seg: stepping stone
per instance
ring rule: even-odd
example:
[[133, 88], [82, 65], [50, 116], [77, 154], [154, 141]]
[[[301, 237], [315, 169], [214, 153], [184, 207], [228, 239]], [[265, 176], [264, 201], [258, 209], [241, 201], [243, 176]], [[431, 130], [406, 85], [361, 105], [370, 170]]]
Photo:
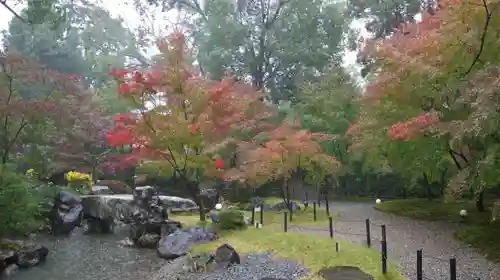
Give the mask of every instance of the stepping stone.
[[317, 273], [321, 276], [326, 280], [374, 280], [374, 277], [364, 272], [357, 267], [343, 266], [339, 266], [335, 267], [323, 268]]

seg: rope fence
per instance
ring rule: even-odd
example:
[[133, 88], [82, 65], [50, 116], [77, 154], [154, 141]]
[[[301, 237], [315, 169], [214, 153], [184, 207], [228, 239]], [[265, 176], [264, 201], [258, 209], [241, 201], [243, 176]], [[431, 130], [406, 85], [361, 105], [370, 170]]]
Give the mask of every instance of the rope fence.
[[[387, 268], [388, 252], [387, 229], [387, 224], [375, 224], [368, 218], [364, 220], [350, 220], [338, 219], [328, 215], [328, 224], [327, 228], [318, 228], [313, 230], [328, 232], [331, 239], [335, 239], [338, 235], [351, 236], [357, 237], [358, 241], [362, 240], [361, 242], [357, 242], [369, 248], [373, 246], [375, 240], [380, 242], [379, 248], [381, 256], [380, 263], [382, 272], [386, 274], [388, 270]], [[449, 266], [449, 280], [457, 280], [457, 260], [453, 257], [446, 259], [430, 255], [425, 255], [422, 249], [416, 251], [416, 280], [436, 280], [424, 275], [424, 269], [423, 260], [425, 259], [443, 263], [443, 266]], [[364, 224], [364, 232], [351, 232], [343, 231], [336, 229], [335, 224], [336, 222], [352, 224]], [[260, 222], [256, 223], [256, 219], [255, 206], [252, 211], [252, 222], [257, 227], [264, 224], [264, 214], [263, 207], [261, 204], [260, 209], [262, 209], [259, 214]], [[292, 227], [289, 226], [290, 215], [293, 215], [293, 212], [283, 212], [283, 231], [288, 232]], [[379, 228], [381, 238], [372, 237], [374, 228]], [[313, 205], [313, 221], [317, 223], [316, 202]], [[335, 249], [338, 254], [339, 252], [339, 243], [335, 242]], [[471, 280], [482, 280], [478, 278], [474, 278]]]

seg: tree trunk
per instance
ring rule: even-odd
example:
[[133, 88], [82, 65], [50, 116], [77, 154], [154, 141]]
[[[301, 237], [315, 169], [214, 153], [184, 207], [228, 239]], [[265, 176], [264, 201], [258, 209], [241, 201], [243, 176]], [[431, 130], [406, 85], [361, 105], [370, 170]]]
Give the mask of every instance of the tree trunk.
[[199, 197], [199, 202], [197, 202], [197, 203], [199, 207], [199, 217], [201, 222], [202, 222], [206, 221], [205, 212], [204, 208], [205, 208], [203, 200], [201, 196], [202, 195], [197, 196]]
[[481, 191], [477, 194], [476, 199], [476, 210], [479, 212], [485, 212], [484, 199], [484, 191]]
[[186, 176], [181, 175], [187, 189], [190, 195], [199, 208], [199, 217], [202, 222], [206, 221], [204, 205], [199, 186], [199, 183], [195, 182], [191, 182], [184, 177]]

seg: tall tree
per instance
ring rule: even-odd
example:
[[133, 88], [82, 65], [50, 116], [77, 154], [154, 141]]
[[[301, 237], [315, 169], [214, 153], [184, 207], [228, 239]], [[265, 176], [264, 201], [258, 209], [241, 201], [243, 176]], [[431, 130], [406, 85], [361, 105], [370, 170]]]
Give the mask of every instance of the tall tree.
[[[13, 153], [22, 152], [25, 147], [30, 144], [34, 145], [46, 143], [55, 126], [66, 127], [71, 124], [72, 111], [77, 109], [82, 99], [85, 95], [78, 83], [74, 78], [44, 68], [39, 64], [14, 53], [5, 51], [0, 54], [0, 87], [0, 119], [2, 124], [0, 128], [0, 164], [5, 164], [10, 160]], [[30, 90], [37, 88], [36, 94]], [[46, 137], [40, 136], [47, 133]]]
[[174, 173], [200, 207], [200, 219], [205, 220], [200, 192], [200, 180], [205, 177], [220, 176], [224, 165], [222, 159], [218, 155], [218, 151], [234, 140], [238, 131], [251, 129], [259, 125], [259, 120], [267, 118], [267, 106], [260, 101], [261, 93], [244, 84], [234, 82], [231, 77], [219, 82], [211, 81], [194, 74], [186, 62], [185, 39], [183, 33], [175, 33], [159, 46], [164, 60], [149, 72], [136, 72], [131, 74], [124, 70], [114, 70], [113, 74], [119, 82], [119, 95], [135, 104], [137, 115], [124, 115], [117, 119], [117, 126], [108, 136], [108, 142], [113, 146], [129, 144], [134, 146], [134, 155], [145, 161], [142, 167], [161, 174], [172, 175]]
[[[110, 81], [106, 73], [111, 67], [122, 67], [127, 64], [134, 62], [147, 65], [148, 61], [141, 53], [140, 49], [142, 42], [138, 41], [132, 31], [124, 27], [122, 19], [115, 19], [104, 8], [86, 1], [76, 1], [62, 0], [58, 2], [65, 15], [65, 20], [55, 27], [48, 21], [34, 26], [26, 25], [21, 19], [15, 18], [10, 22], [6, 40], [8, 46], [15, 49], [22, 54], [35, 59], [50, 68], [63, 73], [78, 75], [89, 86], [98, 87]], [[29, 7], [22, 11], [21, 16], [30, 13]]]
[[225, 0], [206, 1], [191, 0], [187, 1], [166, 1], [166, 8], [183, 10], [193, 15], [182, 25], [193, 34], [197, 61], [203, 72], [218, 80], [228, 71], [239, 79], [245, 80], [249, 79], [256, 88], [265, 88], [269, 90], [273, 101], [289, 99], [296, 93], [298, 83], [313, 79], [329, 65], [340, 62], [339, 45], [345, 25], [341, 5], [331, 1], [317, 0], [308, 1], [292, 0], [243, 0], [239, 1]]
[[339, 68], [332, 68], [330, 73], [324, 74], [319, 81], [305, 85], [301, 89], [300, 95], [298, 96], [299, 102], [297, 108], [302, 121], [302, 125], [313, 132], [318, 132], [325, 133], [336, 136], [332, 139], [324, 143], [325, 151], [336, 158], [341, 164], [340, 170], [338, 170], [339, 184], [342, 189], [346, 188], [347, 180], [346, 176], [353, 171], [350, 163], [352, 159], [348, 152], [350, 141], [344, 136], [351, 123], [356, 119], [360, 106], [359, 101], [360, 91], [349, 76], [349, 75]]
[[[376, 65], [380, 71], [372, 84], [368, 88], [367, 105], [358, 123], [367, 147], [373, 140], [373, 135], [381, 135], [384, 127], [394, 141], [406, 141], [405, 146], [410, 147], [424, 143], [435, 143], [428, 147], [427, 155], [416, 149], [415, 160], [421, 159], [420, 165], [429, 169], [430, 159], [425, 157], [438, 151], [448, 156], [448, 161], [453, 162], [458, 171], [450, 184], [449, 190], [459, 194], [470, 190], [476, 193], [478, 210], [484, 210], [483, 195], [485, 188], [498, 186], [496, 174], [498, 138], [497, 101], [499, 56], [494, 50], [499, 38], [498, 12], [499, 1], [440, 1], [440, 8], [436, 12], [424, 14], [422, 22], [405, 26], [390, 38], [374, 43], [369, 49], [371, 54], [377, 58]], [[439, 166], [439, 160], [432, 166]]]

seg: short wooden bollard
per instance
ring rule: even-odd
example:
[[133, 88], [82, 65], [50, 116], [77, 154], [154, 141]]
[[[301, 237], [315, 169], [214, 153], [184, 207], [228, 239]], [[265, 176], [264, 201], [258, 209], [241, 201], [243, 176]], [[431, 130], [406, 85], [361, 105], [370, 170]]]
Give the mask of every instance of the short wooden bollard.
[[288, 212], [284, 212], [284, 232], [287, 232], [288, 224], [288, 219], [287, 215], [288, 217]]
[[313, 217], [314, 221], [317, 221], [317, 207], [316, 209], [317, 205], [316, 202], [313, 202]]
[[333, 238], [333, 219], [332, 217], [328, 217], [329, 221], [329, 228], [330, 238], [334, 239]]

